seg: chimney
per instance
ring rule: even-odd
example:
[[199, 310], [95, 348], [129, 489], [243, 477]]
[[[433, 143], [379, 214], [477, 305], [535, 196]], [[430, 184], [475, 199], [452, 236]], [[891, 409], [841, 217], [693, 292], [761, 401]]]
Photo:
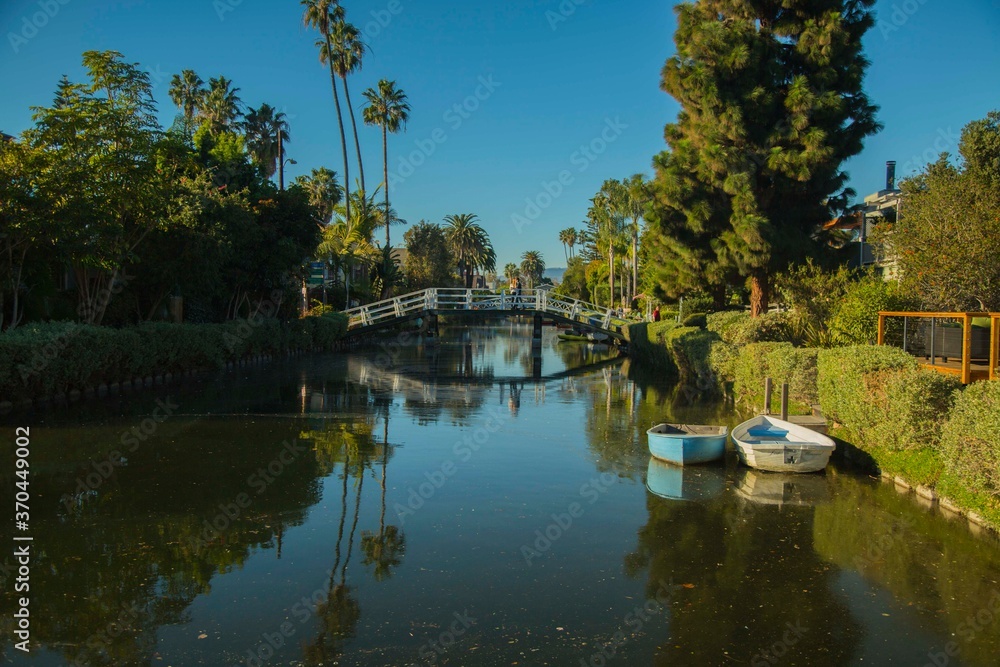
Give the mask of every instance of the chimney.
[[895, 176], [896, 166], [896, 161], [886, 161], [886, 190], [895, 190], [896, 186], [896, 180]]

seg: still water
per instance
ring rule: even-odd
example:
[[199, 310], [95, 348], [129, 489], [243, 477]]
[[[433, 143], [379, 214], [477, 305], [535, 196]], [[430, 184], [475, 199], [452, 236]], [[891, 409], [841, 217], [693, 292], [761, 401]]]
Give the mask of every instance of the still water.
[[[727, 464], [678, 470], [649, 461], [644, 430], [657, 421], [736, 423], [741, 417], [725, 404], [706, 404], [600, 346], [560, 342], [547, 330], [540, 365], [532, 358], [529, 327], [507, 325], [444, 330], [440, 347], [407, 346], [292, 360], [52, 412], [7, 416], [2, 429], [13, 440], [13, 426], [30, 426], [33, 554], [30, 587], [32, 654], [15, 651], [12, 557], [2, 557], [1, 662], [19, 665], [752, 665], [1000, 665], [1000, 546], [887, 487], [836, 462], [825, 474], [795, 477], [758, 474]], [[4, 464], [3, 489], [14, 489], [12, 466]], [[2, 522], [0, 542], [12, 544], [10, 521]]]

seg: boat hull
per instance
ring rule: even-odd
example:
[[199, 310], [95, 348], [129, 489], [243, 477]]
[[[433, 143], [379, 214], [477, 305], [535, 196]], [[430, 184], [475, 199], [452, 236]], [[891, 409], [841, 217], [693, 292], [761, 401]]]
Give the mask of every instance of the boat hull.
[[800, 426], [768, 416], [759, 416], [740, 425], [733, 430], [733, 437], [740, 460], [746, 465], [760, 470], [774, 472], [805, 473], [817, 472], [825, 469], [835, 448], [834, 442], [828, 437]]
[[654, 432], [655, 427], [647, 431], [649, 452], [655, 458], [680, 466], [711, 462], [724, 458], [727, 433], [708, 435], [678, 434], [667, 434]]

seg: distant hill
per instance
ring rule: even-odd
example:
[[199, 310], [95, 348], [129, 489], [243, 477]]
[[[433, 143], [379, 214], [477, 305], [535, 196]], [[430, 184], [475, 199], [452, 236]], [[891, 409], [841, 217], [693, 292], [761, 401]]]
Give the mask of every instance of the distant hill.
[[562, 281], [563, 276], [567, 268], [561, 267], [551, 267], [553, 268], [548, 268], [544, 271], [543, 276], [549, 278], [554, 282], [558, 283]]

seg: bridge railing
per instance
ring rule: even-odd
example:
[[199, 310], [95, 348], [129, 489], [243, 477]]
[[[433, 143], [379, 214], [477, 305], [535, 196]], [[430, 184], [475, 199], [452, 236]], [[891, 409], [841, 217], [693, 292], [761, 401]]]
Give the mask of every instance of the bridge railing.
[[442, 288], [430, 288], [344, 311], [349, 318], [349, 329], [371, 326], [388, 322], [429, 310], [443, 311], [454, 310], [495, 310], [506, 311], [516, 309], [528, 310], [559, 315], [571, 320], [607, 330], [612, 326], [627, 323], [622, 318], [616, 317], [612, 310], [579, 300], [554, 294], [546, 290], [527, 290], [516, 296], [506, 291], [499, 293], [484, 289]]

